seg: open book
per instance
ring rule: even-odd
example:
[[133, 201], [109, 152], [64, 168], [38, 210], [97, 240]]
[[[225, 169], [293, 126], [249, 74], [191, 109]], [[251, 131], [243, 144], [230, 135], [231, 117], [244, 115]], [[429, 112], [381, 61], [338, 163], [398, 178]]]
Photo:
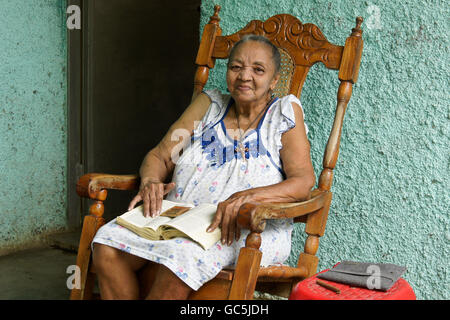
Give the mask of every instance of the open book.
[[191, 204], [173, 202], [167, 200], [163, 200], [161, 213], [158, 217], [152, 218], [143, 216], [143, 205], [139, 206], [117, 217], [116, 223], [124, 227], [149, 240], [165, 240], [177, 237], [185, 237], [195, 241], [206, 250], [213, 246], [221, 238], [221, 233], [220, 228], [216, 228], [213, 232], [208, 233], [206, 230], [213, 220], [217, 209], [216, 205], [205, 203], [201, 204], [196, 207]]

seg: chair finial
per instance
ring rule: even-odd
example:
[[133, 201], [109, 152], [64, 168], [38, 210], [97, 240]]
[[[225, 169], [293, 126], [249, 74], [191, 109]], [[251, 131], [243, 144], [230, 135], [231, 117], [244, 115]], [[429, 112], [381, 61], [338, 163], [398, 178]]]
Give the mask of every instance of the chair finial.
[[363, 22], [363, 17], [359, 16], [356, 19], [356, 24], [355, 28], [352, 29], [352, 36], [361, 36], [362, 33], [361, 26]]
[[213, 16], [210, 17], [210, 19], [209, 23], [218, 24], [220, 20], [219, 16], [219, 12], [221, 8], [221, 6], [219, 5], [215, 5], [214, 8], [214, 12]]
[[360, 29], [361, 26], [363, 21], [363, 17], [359, 16], [356, 18], [356, 25], [355, 29]]

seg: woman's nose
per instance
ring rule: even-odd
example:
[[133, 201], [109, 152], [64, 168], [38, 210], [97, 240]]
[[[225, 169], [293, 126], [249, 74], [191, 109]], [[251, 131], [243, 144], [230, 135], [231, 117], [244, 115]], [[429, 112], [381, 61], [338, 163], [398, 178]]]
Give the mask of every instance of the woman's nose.
[[250, 80], [251, 78], [251, 68], [249, 67], [242, 67], [240, 70], [239, 75], [239, 79], [242, 80]]

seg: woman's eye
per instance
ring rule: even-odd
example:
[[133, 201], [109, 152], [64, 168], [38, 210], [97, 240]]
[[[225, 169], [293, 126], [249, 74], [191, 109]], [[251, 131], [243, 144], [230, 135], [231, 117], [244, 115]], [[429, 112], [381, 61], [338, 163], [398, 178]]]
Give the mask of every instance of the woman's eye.
[[230, 69], [233, 71], [238, 71], [242, 68], [241, 67], [236, 65], [232, 65], [231, 67], [230, 65]]
[[263, 74], [264, 73], [264, 69], [260, 68], [254, 68], [255, 73], [259, 74]]

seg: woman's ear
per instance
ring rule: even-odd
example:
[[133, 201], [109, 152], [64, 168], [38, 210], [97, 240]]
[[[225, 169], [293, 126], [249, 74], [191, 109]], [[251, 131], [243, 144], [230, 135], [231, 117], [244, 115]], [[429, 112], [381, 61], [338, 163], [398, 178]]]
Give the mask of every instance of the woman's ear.
[[270, 89], [273, 90], [274, 90], [280, 77], [280, 73], [278, 72], [274, 77], [271, 82]]

